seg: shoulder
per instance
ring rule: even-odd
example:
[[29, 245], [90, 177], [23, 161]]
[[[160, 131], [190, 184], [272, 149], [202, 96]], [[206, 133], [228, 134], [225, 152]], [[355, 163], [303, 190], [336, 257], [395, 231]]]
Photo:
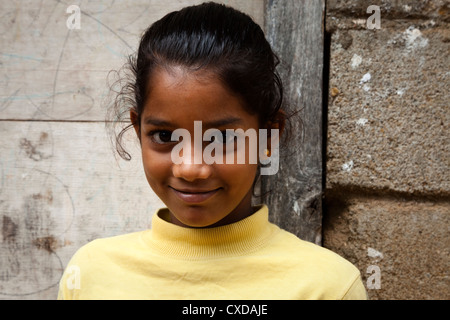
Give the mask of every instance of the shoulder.
[[140, 231], [121, 235], [104, 238], [100, 238], [89, 242], [77, 250], [77, 251], [72, 258], [71, 263], [75, 262], [83, 264], [94, 260], [98, 261], [107, 258], [111, 258], [116, 255], [125, 254], [138, 250], [143, 247], [142, 234], [146, 231]]
[[295, 260], [308, 261], [311, 263], [318, 264], [331, 263], [354, 271], [358, 271], [355, 266], [354, 266], [348, 261], [334, 252], [328, 249], [315, 244], [311, 242], [300, 239], [295, 235], [285, 230], [281, 229], [277, 236], [273, 245], [279, 248], [281, 254], [283, 252], [290, 255]]
[[132, 256], [139, 250], [143, 250], [143, 243], [141, 239], [144, 231], [110, 237], [97, 239], [89, 242], [78, 249], [72, 257], [67, 265], [59, 283], [58, 299], [78, 299], [82, 293], [81, 287], [85, 291], [90, 288], [97, 279], [118, 271], [115, 267], [121, 263], [127, 263]]
[[85, 251], [102, 249], [111, 248], [111, 246], [117, 246], [121, 247], [124, 246], [128, 246], [130, 243], [139, 242], [141, 236], [145, 231], [136, 232], [119, 235], [103, 238], [99, 238], [89, 242], [85, 245], [80, 248], [81, 251]]
[[310, 286], [310, 292], [316, 295], [314, 299], [366, 299], [366, 292], [362, 283], [360, 271], [349, 261], [328, 249], [307, 241], [300, 239], [293, 234], [284, 230], [281, 230], [272, 245], [274, 251], [281, 255], [288, 272], [298, 279], [299, 272], [306, 276], [302, 286], [306, 283]]

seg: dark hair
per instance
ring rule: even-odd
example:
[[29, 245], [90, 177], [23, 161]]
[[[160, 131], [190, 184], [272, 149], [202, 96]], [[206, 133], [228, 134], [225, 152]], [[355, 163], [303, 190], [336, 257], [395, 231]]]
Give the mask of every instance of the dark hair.
[[[179, 11], [170, 13], [151, 25], [143, 34], [137, 53], [129, 57], [126, 71], [132, 71], [125, 78], [121, 78], [117, 83], [121, 88], [115, 99], [109, 116], [112, 124], [118, 123], [129, 115], [130, 109], [136, 113], [138, 124], [147, 98], [149, 81], [155, 68], [169, 68], [173, 66], [181, 66], [190, 70], [208, 70], [220, 79], [225, 86], [243, 99], [247, 111], [251, 114], [257, 114], [261, 125], [271, 122], [279, 122], [282, 126], [285, 120], [279, 113], [283, 99], [283, 89], [281, 80], [276, 70], [279, 60], [272, 50], [261, 28], [248, 15], [221, 4], [210, 2], [199, 5], [187, 7]], [[132, 157], [122, 147], [121, 141], [123, 133], [133, 125], [131, 124], [122, 129], [116, 137], [116, 149], [121, 157], [128, 160]]]

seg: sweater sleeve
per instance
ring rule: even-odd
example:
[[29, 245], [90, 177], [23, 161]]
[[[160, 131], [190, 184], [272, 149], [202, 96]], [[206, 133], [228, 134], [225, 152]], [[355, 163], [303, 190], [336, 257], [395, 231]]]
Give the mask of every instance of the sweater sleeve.
[[80, 288], [80, 271], [79, 267], [75, 264], [69, 263], [64, 272], [60, 280], [59, 285], [59, 289], [57, 299], [60, 300], [70, 300], [74, 299], [74, 291]]
[[59, 285], [59, 289], [57, 299], [60, 300], [78, 300], [81, 289], [85, 289], [85, 283], [83, 283], [84, 278], [89, 274], [89, 269], [90, 255], [89, 248], [92, 242], [77, 250], [77, 251], [70, 260], [60, 280]]
[[361, 276], [358, 276], [344, 295], [342, 299], [343, 300], [367, 300], [368, 298], [367, 293], [362, 281]]

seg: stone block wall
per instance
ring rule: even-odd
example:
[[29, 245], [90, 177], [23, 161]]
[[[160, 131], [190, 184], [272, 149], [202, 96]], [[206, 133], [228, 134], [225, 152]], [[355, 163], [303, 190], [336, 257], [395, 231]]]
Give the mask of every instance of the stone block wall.
[[[371, 299], [450, 299], [449, 265], [450, 169], [450, 110], [449, 106], [450, 62], [450, 7], [448, 1], [385, 1], [327, 0], [326, 25], [329, 65], [328, 101], [327, 105], [326, 174], [323, 231], [323, 245], [342, 255], [357, 265], [361, 271]], [[378, 29], [367, 23], [374, 11], [367, 12], [367, 8], [375, 4], [380, 10]]]

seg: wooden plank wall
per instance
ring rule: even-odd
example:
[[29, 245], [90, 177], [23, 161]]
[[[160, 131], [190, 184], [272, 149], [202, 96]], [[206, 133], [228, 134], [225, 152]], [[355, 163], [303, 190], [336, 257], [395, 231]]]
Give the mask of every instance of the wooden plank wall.
[[286, 146], [280, 150], [280, 168], [277, 176], [265, 176], [262, 180], [262, 194], [268, 193], [267, 199], [270, 209], [272, 222], [304, 239], [321, 245], [322, 225], [322, 158], [323, 150], [322, 115], [322, 91], [324, 40], [324, 20], [325, 0], [307, 0], [303, 1], [289, 0], [269, 0], [267, 4], [266, 33], [274, 49], [278, 54], [281, 61], [280, 70], [281, 77], [285, 85], [285, 97], [288, 114], [291, 114], [292, 135]]
[[[138, 145], [131, 134], [127, 139], [133, 158], [129, 163], [114, 157], [104, 125], [105, 111], [103, 102], [109, 92], [106, 80], [108, 72], [120, 68], [124, 62], [124, 57], [135, 50], [142, 31], [151, 23], [169, 12], [185, 6], [202, 2], [190, 0], [82, 1], [35, 1], [9, 0], [0, 2], [0, 118], [0, 299], [55, 299], [57, 292], [57, 284], [65, 266], [72, 255], [80, 246], [94, 239], [141, 230], [149, 227], [153, 212], [162, 205], [147, 184], [141, 165]], [[224, 2], [252, 15], [259, 24], [264, 24], [264, 0], [234, 0]], [[72, 4], [79, 5], [81, 12], [80, 29], [69, 30], [65, 24], [70, 15], [66, 10]]]

